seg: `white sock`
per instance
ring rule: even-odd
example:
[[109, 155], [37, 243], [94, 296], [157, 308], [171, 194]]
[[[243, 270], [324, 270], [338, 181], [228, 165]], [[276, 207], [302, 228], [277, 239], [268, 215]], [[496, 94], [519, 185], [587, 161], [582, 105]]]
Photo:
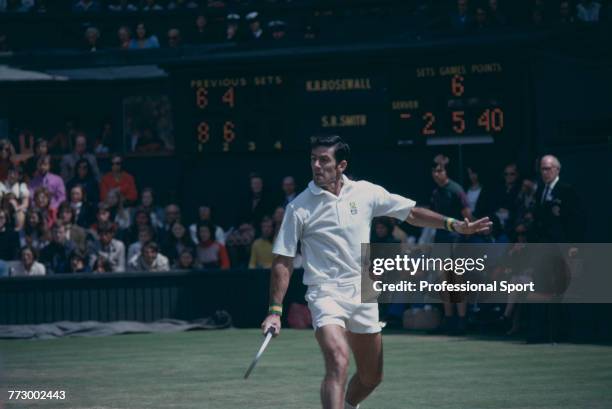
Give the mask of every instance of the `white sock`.
[[359, 405], [355, 406], [350, 405], [349, 403], [345, 401], [345, 409], [359, 409]]

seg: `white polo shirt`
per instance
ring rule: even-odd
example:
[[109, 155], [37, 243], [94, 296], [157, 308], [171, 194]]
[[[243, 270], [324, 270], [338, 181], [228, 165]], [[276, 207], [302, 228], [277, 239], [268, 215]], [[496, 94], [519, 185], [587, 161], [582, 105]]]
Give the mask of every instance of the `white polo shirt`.
[[273, 254], [291, 257], [296, 255], [298, 242], [301, 242], [301, 252], [303, 257], [304, 275], [304, 285], [313, 285], [325, 283], [344, 283], [360, 281], [360, 268], [361, 243], [369, 243], [371, 223], [373, 217], [388, 216], [404, 221], [415, 205], [415, 201], [390, 193], [380, 186], [364, 181], [352, 181], [343, 175], [344, 184], [338, 196], [318, 187], [311, 181], [306, 189], [287, 205], [283, 221], [273, 247]]

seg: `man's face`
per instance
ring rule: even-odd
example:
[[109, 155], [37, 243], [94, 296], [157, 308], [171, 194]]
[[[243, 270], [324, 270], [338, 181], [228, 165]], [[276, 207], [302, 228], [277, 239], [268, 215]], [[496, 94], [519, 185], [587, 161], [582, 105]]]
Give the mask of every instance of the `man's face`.
[[311, 169], [314, 183], [318, 186], [327, 186], [339, 180], [347, 165], [347, 161], [341, 161], [338, 165], [335, 158], [335, 147], [328, 147], [321, 146], [314, 148], [311, 152]]
[[113, 238], [113, 233], [111, 232], [105, 232], [100, 235], [100, 242], [105, 246], [109, 245], [111, 242]]
[[153, 203], [153, 196], [151, 192], [149, 191], [145, 191], [142, 195], [142, 204], [147, 207], [151, 206]]
[[385, 238], [388, 234], [388, 230], [386, 226], [382, 223], [377, 223], [375, 227], [376, 236], [380, 238]]
[[558, 175], [559, 175], [560, 169], [552, 158], [545, 157], [541, 161], [540, 168], [542, 179], [546, 184], [553, 182]]
[[149, 247], [147, 247], [143, 249], [143, 255], [144, 261], [148, 264], [152, 264], [155, 259], [157, 255], [157, 251]]
[[110, 212], [106, 209], [100, 209], [97, 213], [97, 219], [99, 223], [108, 221], [110, 218]]
[[49, 205], [49, 199], [47, 195], [43, 192], [39, 192], [36, 196], [35, 198], [35, 202], [38, 207], [44, 209]]
[[151, 235], [148, 230], [144, 229], [140, 231], [139, 230], [138, 238], [140, 243], [144, 244], [152, 239]]
[[211, 239], [211, 234], [210, 229], [206, 226], [201, 226], [198, 231], [198, 234], [200, 242], [205, 242]]
[[432, 177], [435, 183], [440, 186], [444, 186], [448, 180], [447, 174], [445, 169], [443, 166], [439, 165], [437, 167], [432, 170]]
[[263, 188], [263, 180], [259, 177], [252, 177], [250, 181], [250, 183], [251, 191], [256, 194], [261, 193]]
[[179, 262], [182, 267], [191, 267], [193, 263], [193, 256], [188, 252], [184, 252], [180, 254]]
[[50, 169], [50, 162], [47, 160], [42, 160], [39, 166], [39, 170], [41, 174], [47, 174]]
[[34, 258], [33, 254], [29, 249], [22, 251], [22, 256], [21, 258], [24, 265], [29, 266], [33, 264]]
[[61, 216], [62, 223], [67, 224], [71, 224], [72, 220], [72, 211], [68, 210], [63, 210]]
[[53, 230], [53, 240], [57, 243], [63, 243], [65, 240], [65, 231], [64, 227], [60, 225]]
[[205, 17], [206, 16], [198, 16], [196, 20], [196, 27], [201, 30], [202, 29], [207, 26], [207, 21]]
[[271, 238], [273, 234], [273, 223], [270, 221], [265, 221], [261, 223], [261, 229], [262, 237], [268, 239], [266, 238]]
[[75, 149], [76, 153], [80, 155], [86, 152], [86, 138], [83, 136], [79, 136], [76, 138], [75, 145]]
[[176, 221], [180, 218], [180, 213], [178, 207], [174, 205], [168, 205], [165, 212], [166, 220], [169, 223]]
[[130, 38], [129, 33], [125, 28], [122, 28], [118, 30], [118, 37], [121, 43], [127, 42]]
[[511, 184], [515, 183], [518, 177], [518, 172], [516, 168], [516, 166], [507, 166], [504, 171], [504, 176], [506, 184]]
[[291, 177], [285, 177], [283, 181], [282, 188], [286, 195], [294, 194], [295, 190], [295, 182], [293, 178]]
[[145, 38], [146, 34], [146, 30], [144, 26], [145, 25], [139, 24], [137, 27], [136, 31], [138, 38], [143, 39]]
[[46, 155], [48, 152], [48, 145], [46, 141], [42, 141], [37, 147], [36, 152], [38, 156]]
[[78, 203], [82, 201], [83, 197], [82, 190], [78, 187], [73, 187], [75, 188], [71, 189], [70, 198], [71, 196], [71, 202], [76, 203]]
[[210, 207], [206, 206], [203, 206], [199, 207], [199, 218], [200, 220], [205, 221], [210, 220], [211, 212], [211, 211]]

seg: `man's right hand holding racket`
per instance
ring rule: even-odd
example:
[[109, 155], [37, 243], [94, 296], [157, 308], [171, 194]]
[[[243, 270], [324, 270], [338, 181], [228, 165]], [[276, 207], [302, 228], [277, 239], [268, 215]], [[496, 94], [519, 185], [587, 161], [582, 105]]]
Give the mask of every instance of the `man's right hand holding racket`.
[[264, 335], [267, 333], [270, 328], [273, 328], [274, 333], [273, 334], [274, 337], [278, 336], [280, 332], [281, 326], [281, 319], [280, 315], [274, 314], [269, 314], [264, 320], [261, 325], [262, 331]]

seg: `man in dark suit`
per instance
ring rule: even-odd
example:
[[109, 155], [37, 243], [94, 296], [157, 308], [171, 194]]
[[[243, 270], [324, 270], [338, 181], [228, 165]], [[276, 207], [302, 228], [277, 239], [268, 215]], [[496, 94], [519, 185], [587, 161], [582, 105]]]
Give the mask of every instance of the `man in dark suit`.
[[574, 243], [583, 241], [585, 228], [585, 215], [582, 209], [579, 197], [571, 185], [561, 181], [559, 176], [561, 167], [559, 160], [554, 155], [545, 155], [540, 162], [540, 169], [543, 185], [538, 187], [534, 214], [535, 230], [537, 241], [543, 243]]

